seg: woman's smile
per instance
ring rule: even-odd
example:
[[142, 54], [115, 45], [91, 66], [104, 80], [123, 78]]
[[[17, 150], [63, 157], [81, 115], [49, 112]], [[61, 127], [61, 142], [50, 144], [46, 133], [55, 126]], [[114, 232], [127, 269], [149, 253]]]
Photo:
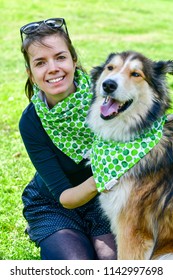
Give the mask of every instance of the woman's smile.
[[60, 77], [47, 80], [48, 83], [57, 83], [63, 80], [64, 78], [64, 76]]

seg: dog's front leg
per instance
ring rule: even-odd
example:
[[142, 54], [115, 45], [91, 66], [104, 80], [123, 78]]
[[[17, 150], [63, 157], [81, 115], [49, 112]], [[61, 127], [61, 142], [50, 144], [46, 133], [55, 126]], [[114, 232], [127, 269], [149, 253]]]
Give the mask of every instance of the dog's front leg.
[[141, 229], [139, 224], [139, 228], [136, 224], [133, 219], [136, 217], [127, 217], [127, 212], [125, 216], [125, 214], [121, 213], [118, 220], [117, 234], [116, 234], [118, 250], [118, 259], [121, 260], [145, 260], [150, 259], [151, 254], [154, 246], [154, 242], [150, 233]]

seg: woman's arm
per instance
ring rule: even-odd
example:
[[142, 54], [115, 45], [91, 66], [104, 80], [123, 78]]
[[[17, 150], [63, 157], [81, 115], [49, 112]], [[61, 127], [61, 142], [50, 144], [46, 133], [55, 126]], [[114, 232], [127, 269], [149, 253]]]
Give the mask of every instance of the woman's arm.
[[85, 204], [98, 194], [93, 177], [91, 177], [89, 178], [81, 184], [77, 186], [66, 190], [61, 193], [60, 198], [60, 202], [65, 208], [72, 209], [81, 206]]
[[[94, 181], [92, 177], [88, 178], [93, 174], [85, 169], [78, 169], [78, 165], [77, 165], [54, 146], [52, 142], [44, 130], [36, 114], [31, 105], [29, 107], [23, 115], [20, 121], [19, 126], [22, 138], [29, 156], [32, 162], [44, 183], [46, 187], [53, 196], [58, 203], [60, 201], [63, 206], [67, 208], [74, 208], [84, 204], [94, 197], [97, 193]], [[62, 192], [64, 194], [61, 196]]]

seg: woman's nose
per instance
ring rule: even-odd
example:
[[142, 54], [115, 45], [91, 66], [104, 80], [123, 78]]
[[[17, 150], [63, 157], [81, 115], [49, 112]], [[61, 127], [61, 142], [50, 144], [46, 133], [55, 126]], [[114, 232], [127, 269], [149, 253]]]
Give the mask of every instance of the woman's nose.
[[54, 72], [59, 71], [59, 67], [56, 61], [52, 60], [50, 61], [49, 62], [48, 67], [49, 67], [48, 71], [49, 69], [49, 72]]

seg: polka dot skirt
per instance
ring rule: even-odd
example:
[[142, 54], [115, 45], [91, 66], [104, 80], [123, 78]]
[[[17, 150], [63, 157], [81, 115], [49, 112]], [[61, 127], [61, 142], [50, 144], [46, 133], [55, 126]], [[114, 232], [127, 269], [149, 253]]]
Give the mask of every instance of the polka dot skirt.
[[59, 204], [55, 201], [48, 198], [44, 197], [40, 194], [38, 190], [39, 188], [36, 183], [34, 179], [28, 184], [23, 193], [22, 198], [24, 204], [24, 208], [23, 212], [24, 216], [28, 223], [27, 232], [31, 240], [35, 242], [38, 247], [40, 242], [40, 241], [48, 236], [52, 234], [56, 231], [67, 228], [74, 229], [78, 230], [90, 236], [97, 236], [105, 234], [110, 233], [110, 227], [109, 223], [107, 219], [104, 215], [99, 205], [98, 196], [93, 199], [85, 205], [75, 209], [65, 209]]

